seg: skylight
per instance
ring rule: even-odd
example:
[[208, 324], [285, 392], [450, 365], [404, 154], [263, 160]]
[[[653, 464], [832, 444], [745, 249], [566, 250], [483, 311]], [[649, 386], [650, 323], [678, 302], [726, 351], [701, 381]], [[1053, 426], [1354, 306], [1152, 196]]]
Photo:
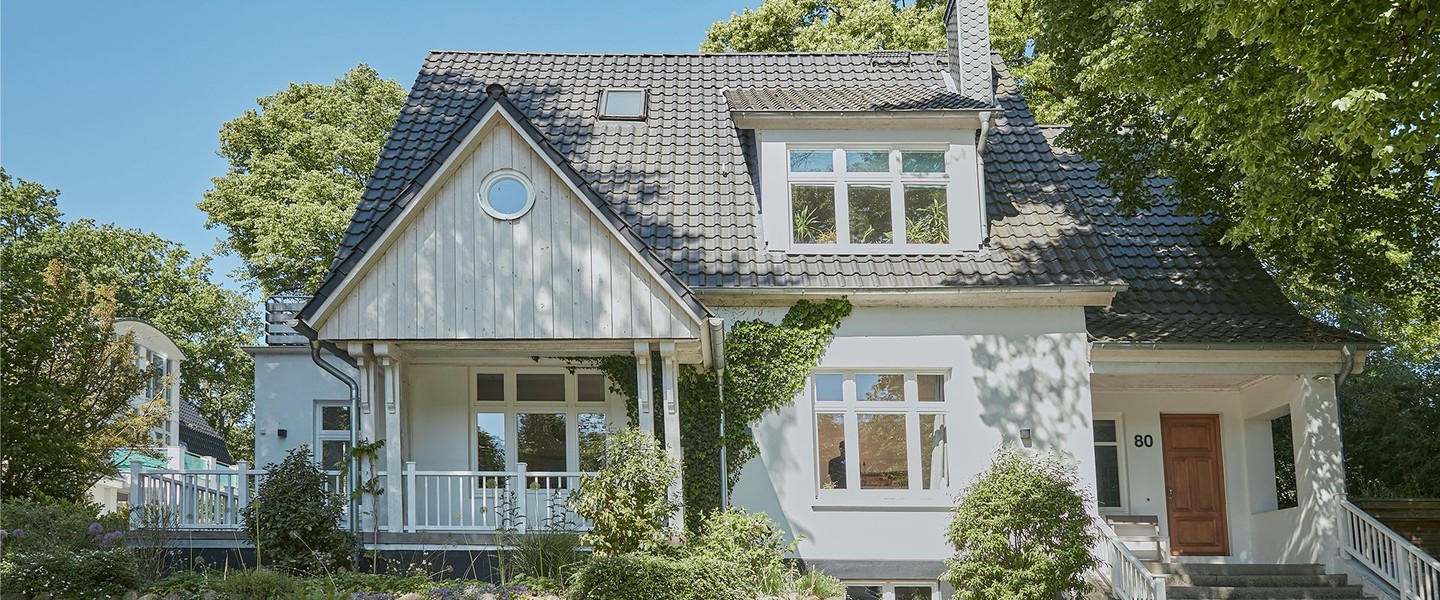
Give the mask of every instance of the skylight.
[[600, 103], [599, 117], [606, 119], [616, 119], [643, 120], [646, 115], [646, 108], [647, 92], [642, 89], [609, 89], [602, 92]]

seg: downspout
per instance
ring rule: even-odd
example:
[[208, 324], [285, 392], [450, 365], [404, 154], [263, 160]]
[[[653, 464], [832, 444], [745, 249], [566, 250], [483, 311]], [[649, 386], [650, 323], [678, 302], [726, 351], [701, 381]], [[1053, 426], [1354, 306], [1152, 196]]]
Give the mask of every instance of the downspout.
[[718, 385], [719, 419], [720, 461], [720, 507], [722, 511], [727, 510], [729, 497], [728, 482], [727, 447], [725, 440], [725, 381], [724, 374], [726, 363], [725, 349], [724, 345], [725, 339], [724, 319], [711, 317], [707, 321], [711, 351], [712, 367], [716, 374]]
[[992, 113], [989, 111], [983, 111], [979, 113], [980, 119], [980, 127], [977, 145], [977, 157], [984, 152], [986, 146]]
[[[320, 353], [322, 345], [333, 355], [349, 362], [332, 344], [322, 342], [313, 335], [309, 335], [312, 361], [323, 370], [346, 384], [350, 391], [350, 447], [352, 451], [349, 460], [347, 495], [349, 529], [352, 534], [359, 535], [358, 522], [358, 500], [355, 492], [359, 487], [359, 475], [358, 462], [353, 452], [358, 443], [359, 409], [358, 411], [359, 393], [358, 382], [336, 367], [321, 358]], [[357, 547], [354, 559], [358, 569], [363, 550]]]
[[1341, 349], [1344, 360], [1343, 365], [1343, 370], [1336, 375], [1336, 391], [1338, 396], [1339, 390], [1351, 374], [1354, 368], [1356, 361], [1355, 350], [1351, 344], [1344, 344]]

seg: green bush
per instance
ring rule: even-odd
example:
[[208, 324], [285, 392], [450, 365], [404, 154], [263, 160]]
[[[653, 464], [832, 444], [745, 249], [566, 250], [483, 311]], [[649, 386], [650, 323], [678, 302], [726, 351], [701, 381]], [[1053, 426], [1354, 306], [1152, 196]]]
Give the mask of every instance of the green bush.
[[1083, 575], [1097, 564], [1091, 553], [1098, 535], [1074, 471], [1056, 456], [1037, 454], [1007, 446], [998, 450], [989, 468], [963, 490], [947, 531], [947, 538], [957, 552], [942, 579], [955, 585], [958, 596], [1004, 600], [1054, 599], [1063, 595], [1083, 595], [1091, 590]]
[[312, 592], [337, 592], [347, 594], [353, 594], [359, 592], [381, 592], [399, 595], [413, 592], [422, 593], [427, 591], [435, 584], [429, 578], [422, 574], [398, 575], [351, 572], [347, 571], [324, 577], [314, 577], [305, 582], [308, 590]]
[[93, 526], [101, 521], [99, 514], [101, 508], [98, 504], [47, 499], [37, 500], [5, 498], [4, 510], [0, 512], [0, 530], [6, 531], [6, 537], [0, 543], [7, 552], [54, 549], [77, 550], [99, 548], [98, 538], [108, 532], [103, 524], [100, 531], [91, 530]]
[[243, 514], [247, 534], [263, 560], [276, 567], [300, 575], [331, 573], [349, 565], [358, 546], [356, 537], [338, 526], [346, 503], [340, 495], [326, 491], [326, 476], [314, 462], [309, 447], [303, 445], [289, 453], [281, 463], [268, 465], [267, 474], [254, 498]]
[[564, 581], [575, 569], [583, 559], [581, 536], [574, 532], [540, 531], [531, 531], [516, 536], [513, 546], [505, 550], [506, 560], [506, 567], [512, 575], [560, 581]]
[[651, 435], [632, 427], [610, 436], [605, 449], [603, 465], [596, 475], [582, 477], [579, 488], [570, 499], [570, 504], [575, 513], [593, 522], [592, 529], [581, 537], [582, 542], [593, 547], [595, 554], [610, 555], [663, 550], [667, 543], [667, 521], [678, 509], [678, 499], [670, 497], [669, 488], [677, 476], [678, 468]]
[[142, 586], [145, 594], [153, 594], [160, 597], [173, 596], [182, 600], [189, 600], [201, 598], [203, 593], [210, 589], [209, 575], [203, 573], [181, 570]]
[[220, 578], [210, 580], [210, 587], [219, 597], [228, 600], [285, 600], [301, 591], [299, 582], [285, 573], [268, 569], [257, 569], [245, 571], [233, 571]]
[[726, 511], [717, 511], [704, 516], [699, 533], [687, 541], [682, 550], [685, 556], [719, 561], [733, 565], [738, 569], [744, 583], [743, 591], [755, 594], [765, 592], [776, 580], [789, 576], [789, 569], [784, 562], [784, 554], [793, 549], [793, 544], [784, 544], [782, 533], [776, 529], [774, 522], [765, 513], [748, 513], [739, 509], [732, 508]]
[[668, 600], [746, 600], [752, 596], [742, 591], [744, 585], [743, 578], [736, 566], [717, 560], [699, 557], [674, 558], [645, 555], [626, 554], [614, 556], [594, 556], [577, 572], [569, 591], [569, 600], [648, 600], [660, 598]]
[[7, 593], [34, 594], [49, 593], [68, 598], [91, 598], [121, 594], [139, 586], [133, 554], [126, 550], [70, 550], [62, 548], [53, 549], [10, 552], [4, 559], [0, 559], [0, 588]]

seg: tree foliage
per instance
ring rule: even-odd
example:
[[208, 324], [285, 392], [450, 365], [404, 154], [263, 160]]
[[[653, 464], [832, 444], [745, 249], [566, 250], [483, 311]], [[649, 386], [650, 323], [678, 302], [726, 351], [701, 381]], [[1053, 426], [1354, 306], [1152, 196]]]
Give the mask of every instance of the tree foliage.
[[989, 468], [962, 490], [946, 535], [957, 553], [942, 578], [955, 585], [959, 596], [1003, 600], [1026, 600], [1078, 596], [1090, 591], [1084, 575], [1095, 566], [1096, 559], [1089, 553], [1099, 537], [1074, 470], [1055, 456], [1033, 453], [1009, 445], [998, 450]]
[[1157, 192], [1177, 197], [1188, 212], [1215, 214], [1224, 241], [1252, 247], [1294, 299], [1324, 308], [1341, 303], [1357, 304], [1375, 316], [1371, 333], [1433, 356], [1440, 348], [1440, 234], [1440, 38], [1434, 34], [1434, 7], [1424, 1], [1288, 2], [1089, 0], [1035, 0], [1037, 51], [1051, 59], [1051, 81], [1066, 100], [1062, 113], [1074, 124], [1060, 141], [1102, 164], [1102, 174], [1130, 208], [1146, 205]]
[[215, 178], [198, 207], [209, 215], [207, 227], [223, 226], [229, 234], [222, 246], [242, 257], [245, 273], [265, 295], [295, 291], [308, 292], [317, 288], [378, 159], [378, 155], [404, 101], [405, 91], [392, 80], [382, 78], [371, 68], [361, 63], [330, 84], [301, 83], [257, 100], [259, 106], [222, 125], [220, 154], [231, 163], [226, 175]]
[[242, 513], [247, 534], [256, 547], [261, 559], [274, 566], [296, 574], [307, 575], [328, 574], [350, 565], [359, 543], [355, 536], [338, 526], [345, 507], [345, 500], [338, 494], [327, 490], [326, 474], [320, 470], [308, 446], [303, 445], [290, 451], [280, 463], [266, 466], [267, 475], [260, 485], [254, 498]]
[[133, 335], [116, 336], [113, 325], [117, 306], [112, 289], [92, 286], [84, 276], [55, 259], [39, 272], [18, 272], [8, 262], [0, 293], [0, 314], [4, 324], [3, 353], [5, 362], [0, 389], [0, 426], [6, 434], [0, 449], [0, 488], [8, 499], [47, 497], [78, 500], [95, 482], [118, 471], [113, 462], [114, 451], [148, 445], [150, 428], [162, 424], [167, 413], [165, 400], [153, 400], [135, 408], [131, 400], [143, 391], [151, 373], [139, 367], [132, 352]]
[[669, 539], [668, 520], [679, 507], [678, 498], [672, 498], [668, 489], [678, 476], [678, 467], [649, 434], [632, 427], [609, 436], [602, 468], [593, 476], [583, 476], [579, 488], [569, 501], [575, 513], [591, 521], [593, 527], [581, 537], [581, 542], [593, 546], [595, 554], [616, 555], [639, 552], [653, 552], [664, 547]]
[[118, 316], [147, 320], [170, 336], [186, 355], [181, 374], [181, 395], [223, 436], [237, 460], [253, 457], [253, 363], [241, 348], [254, 342], [261, 329], [252, 302], [243, 295], [215, 284], [209, 256], [194, 256], [181, 245], [149, 233], [83, 219], [65, 223], [57, 206], [58, 192], [29, 182], [9, 179], [0, 168], [7, 231], [18, 232], [1, 252], [7, 277], [43, 270], [48, 261], [57, 259], [85, 275], [90, 282], [112, 289]]
[[1440, 361], [1421, 363], [1410, 361], [1394, 349], [1372, 354], [1363, 373], [1349, 378], [1339, 391], [1339, 404], [1347, 486], [1351, 496], [1369, 498], [1440, 498], [1440, 427]]

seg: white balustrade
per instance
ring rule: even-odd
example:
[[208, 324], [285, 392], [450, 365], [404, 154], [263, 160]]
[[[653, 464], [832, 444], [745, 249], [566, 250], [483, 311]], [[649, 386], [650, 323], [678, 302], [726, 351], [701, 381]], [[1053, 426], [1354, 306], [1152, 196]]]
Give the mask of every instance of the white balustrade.
[[248, 503], [265, 472], [250, 470], [243, 462], [235, 469], [172, 470], [142, 470], [138, 463], [132, 463], [130, 474], [130, 496], [129, 501], [132, 525], [139, 528], [150, 527], [202, 530], [208, 529], [235, 530], [243, 527], [241, 513]]
[[1167, 592], [1165, 575], [1152, 573], [1133, 553], [1110, 526], [1102, 520], [1096, 519], [1096, 525], [1102, 535], [1102, 555], [1105, 563], [1099, 567], [1099, 573], [1110, 586], [1113, 596], [1122, 600], [1165, 600]]
[[1341, 544], [1342, 551], [1398, 591], [1400, 600], [1440, 600], [1440, 562], [1349, 501], [1341, 501], [1343, 526]]

